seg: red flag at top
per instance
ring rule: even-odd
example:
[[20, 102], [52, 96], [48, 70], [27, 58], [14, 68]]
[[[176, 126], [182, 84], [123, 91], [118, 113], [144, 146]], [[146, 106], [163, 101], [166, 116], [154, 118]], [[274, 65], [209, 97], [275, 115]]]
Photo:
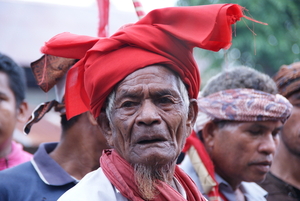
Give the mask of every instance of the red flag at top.
[[97, 0], [99, 13], [99, 24], [98, 33], [98, 37], [107, 37], [108, 35], [108, 29], [109, 11], [109, 0]]

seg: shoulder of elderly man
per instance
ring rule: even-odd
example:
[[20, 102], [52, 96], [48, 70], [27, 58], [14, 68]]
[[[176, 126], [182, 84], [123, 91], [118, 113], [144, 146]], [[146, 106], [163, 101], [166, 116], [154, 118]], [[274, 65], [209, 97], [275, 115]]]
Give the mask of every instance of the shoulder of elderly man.
[[[101, 167], [96, 170], [87, 174], [77, 185], [68, 191], [62, 196], [57, 200], [60, 201], [80, 201], [84, 200], [88, 198], [89, 201], [128, 201], [128, 199], [123, 196], [122, 195], [111, 183], [108, 179], [103, 172]], [[101, 188], [98, 187], [101, 186]]]

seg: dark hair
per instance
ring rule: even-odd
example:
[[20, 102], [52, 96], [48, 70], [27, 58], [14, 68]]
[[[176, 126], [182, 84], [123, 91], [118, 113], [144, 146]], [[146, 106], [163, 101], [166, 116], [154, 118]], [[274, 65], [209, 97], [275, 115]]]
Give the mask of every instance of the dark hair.
[[18, 106], [23, 102], [25, 98], [26, 82], [26, 78], [24, 73], [24, 69], [19, 66], [9, 57], [5, 55], [0, 53], [0, 72], [2, 72], [6, 74], [8, 78], [9, 82], [9, 86], [13, 93], [15, 97], [16, 102], [16, 106]]
[[[213, 123], [220, 129], [221, 129], [229, 125], [236, 124], [239, 122], [228, 120], [214, 120]], [[196, 133], [198, 138], [203, 142], [204, 142], [202, 131], [203, 130], [200, 130]]]
[[61, 116], [61, 122], [62, 130], [65, 131], [69, 129], [77, 122], [81, 115], [81, 114], [78, 115], [71, 118], [72, 119], [67, 120], [67, 118], [65, 114], [64, 114], [62, 115]]
[[265, 74], [254, 69], [249, 67], [243, 66], [227, 69], [211, 78], [203, 89], [201, 95], [205, 97], [209, 95], [223, 90], [241, 88], [246, 88], [253, 89], [266, 92], [266, 93], [275, 94], [277, 93], [277, 87], [275, 83], [269, 75]]

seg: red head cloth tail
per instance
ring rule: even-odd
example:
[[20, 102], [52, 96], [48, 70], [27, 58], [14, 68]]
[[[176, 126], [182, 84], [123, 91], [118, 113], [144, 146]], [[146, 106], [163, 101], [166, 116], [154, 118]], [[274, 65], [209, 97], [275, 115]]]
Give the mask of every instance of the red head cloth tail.
[[154, 10], [149, 13], [135, 24], [126, 27], [108, 38], [97, 38], [77, 35], [69, 33], [63, 33], [54, 37], [42, 47], [42, 52], [45, 54], [75, 59], [80, 59], [68, 72], [66, 91], [66, 106], [68, 119], [88, 110], [90, 110], [96, 118], [99, 114], [107, 97], [118, 83], [128, 75], [140, 68], [155, 64], [159, 64], [163, 65], [177, 73], [185, 84], [187, 88], [190, 98], [197, 98], [200, 85], [200, 76], [198, 68], [193, 56], [193, 48], [197, 47], [213, 51], [218, 51], [223, 48], [230, 48], [232, 37], [232, 32], [231, 25], [243, 16], [243, 8], [236, 4], [213, 4], [213, 5], [182, 7], [171, 7]]

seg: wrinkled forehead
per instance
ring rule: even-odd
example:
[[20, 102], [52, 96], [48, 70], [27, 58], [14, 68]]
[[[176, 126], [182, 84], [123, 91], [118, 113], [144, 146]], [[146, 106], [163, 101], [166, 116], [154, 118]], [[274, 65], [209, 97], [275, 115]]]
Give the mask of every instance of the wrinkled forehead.
[[177, 79], [178, 77], [173, 71], [166, 67], [161, 65], [152, 65], [140, 69], [135, 71], [127, 76], [120, 82], [116, 85], [116, 90], [120, 89], [122, 87], [131, 87], [138, 86], [136, 85], [147, 83], [145, 84], [151, 85], [149, 84], [156, 85], [154, 84], [169, 85], [178, 86], [178, 82]]
[[141, 68], [126, 76], [125, 79], [129, 79], [140, 75], [149, 74], [159, 74], [168, 75], [176, 77], [175, 72], [172, 71], [172, 70], [165, 66], [161, 65], [157, 64], [159, 65], [153, 65], [147, 66], [143, 68]]

